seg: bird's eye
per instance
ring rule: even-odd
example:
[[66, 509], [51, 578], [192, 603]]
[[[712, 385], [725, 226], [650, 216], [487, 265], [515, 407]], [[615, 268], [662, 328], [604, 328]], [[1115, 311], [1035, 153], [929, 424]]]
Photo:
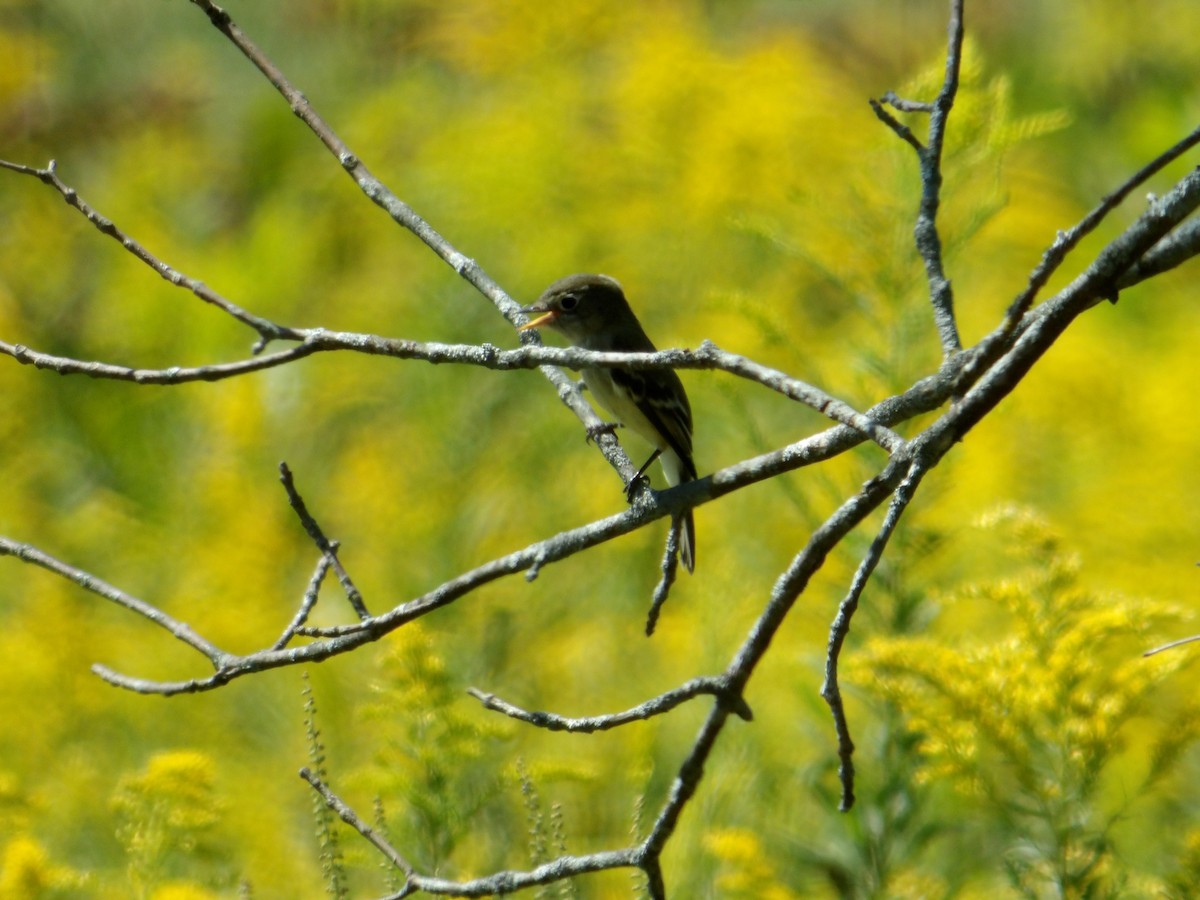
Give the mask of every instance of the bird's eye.
[[578, 306], [579, 300], [578, 296], [571, 294], [566, 294], [561, 297], [559, 304], [562, 311], [569, 312], [573, 310]]

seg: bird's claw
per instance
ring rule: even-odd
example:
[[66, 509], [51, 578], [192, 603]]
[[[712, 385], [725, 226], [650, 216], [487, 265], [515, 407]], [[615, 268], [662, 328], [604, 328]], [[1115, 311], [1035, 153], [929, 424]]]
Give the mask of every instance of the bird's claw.
[[618, 427], [621, 427], [621, 423], [611, 422], [586, 426], [586, 442], [589, 443], [596, 441], [603, 435], [615, 436], [615, 432]]
[[639, 473], [625, 486], [625, 492], [628, 503], [632, 504], [637, 493], [642, 489], [649, 486], [649, 480], [647, 476]]

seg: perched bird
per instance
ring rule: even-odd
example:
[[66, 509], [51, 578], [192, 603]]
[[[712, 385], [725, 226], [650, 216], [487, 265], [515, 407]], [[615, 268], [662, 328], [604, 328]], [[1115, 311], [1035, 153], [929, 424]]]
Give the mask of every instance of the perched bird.
[[[584, 368], [581, 379], [601, 405], [657, 449], [638, 472], [638, 479], [655, 459], [659, 457], [669, 486], [696, 479], [697, 473], [692, 456], [692, 416], [688, 398], [676, 372], [669, 369], [633, 371], [617, 368]], [[606, 275], [578, 273], [556, 281], [547, 288], [536, 303], [520, 311], [537, 316], [518, 330], [547, 326], [561, 334], [573, 345], [586, 350], [622, 352], [652, 352], [656, 349], [630, 307], [619, 283]], [[680, 536], [680, 558], [690, 573], [695, 569], [695, 527], [691, 509], [684, 516]]]

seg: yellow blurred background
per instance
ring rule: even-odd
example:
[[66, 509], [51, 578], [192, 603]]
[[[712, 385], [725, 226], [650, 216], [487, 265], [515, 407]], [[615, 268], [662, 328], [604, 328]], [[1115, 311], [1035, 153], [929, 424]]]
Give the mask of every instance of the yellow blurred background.
[[[940, 353], [911, 236], [919, 186], [914, 153], [876, 120], [865, 100], [889, 90], [930, 100], [942, 76], [946, 3], [775, 0], [507, 2], [264, 0], [226, 8], [378, 177], [523, 303], [570, 271], [615, 275], [660, 348], [708, 340], [791, 373], [863, 409], [937, 367]], [[623, 507], [620, 483], [537, 372], [504, 373], [334, 353], [236, 380], [165, 388], [55, 375], [0, 358], [0, 534], [35, 546], [161, 607], [235, 653], [268, 645], [291, 617], [317, 560], [276, 479], [282, 459], [376, 613], [487, 560]], [[655, 637], [641, 635], [665, 530], [652, 527], [545, 570], [536, 581], [502, 580], [382, 642], [309, 671], [332, 784], [366, 816], [378, 796], [395, 843], [424, 871], [460, 878], [537, 863], [529, 832], [558, 822], [571, 853], [624, 846], [660, 805], [706, 706], [593, 737], [537, 732], [487, 713], [464, 693], [472, 684], [524, 706], [578, 716], [615, 711], [727, 664], [778, 577], [818, 523], [882, 463], [878, 450], [865, 449], [698, 509], [698, 572], [677, 584]], [[59, 177], [159, 257], [253, 312], [279, 322], [415, 339], [517, 345], [495, 308], [366, 199], [251, 65], [186, 1], [9, 0], [0, 10], [0, 158], [35, 166], [57, 159]], [[926, 638], [975, 660], [993, 706], [1020, 702], [994, 650], [1037, 619], [1030, 603], [1001, 604], [978, 586], [1072, 558], [1063, 578], [1020, 589], [1091, 597], [1050, 633], [1100, 635], [1077, 653], [1127, 662], [1153, 643], [1196, 631], [1200, 434], [1190, 410], [1200, 375], [1194, 263], [1085, 314], [1006, 402], [928, 477], [866, 599], [845, 654], [852, 660], [867, 640]], [[0, 709], [0, 897], [205, 897], [320, 897], [324, 885], [309, 791], [294, 773], [309, 758], [299, 671], [273, 671], [208, 694], [163, 700], [119, 692], [88, 672], [93, 661], [148, 679], [205, 676], [204, 661], [148, 624], [47, 573], [0, 559]], [[747, 691], [757, 719], [729, 728], [664, 860], [672, 897], [1018, 896], [1041, 875], [1028, 847], [1049, 846], [939, 760], [928, 735], [955, 714], [976, 735], [970, 708], [932, 715], [928, 696], [871, 680], [885, 669], [912, 675], [910, 644], [874, 648], [847, 688], [859, 744], [860, 805], [838, 814], [833, 732], [818, 694], [828, 624], [870, 534], [863, 531], [815, 579]], [[965, 342], [992, 329], [1050, 242], [1131, 173], [1196, 126], [1200, 105], [1194, 46], [1200, 10], [1191, 0], [968, 4], [965, 79], [949, 130], [941, 227]], [[255, 335], [142, 266], [34, 179], [0, 171], [0, 339], [58, 355], [149, 368], [244, 359]], [[1061, 834], [1103, 837], [1095, 884], [1136, 897], [1197, 884], [1196, 757], [1185, 672], [1162, 671], [1115, 728], [1093, 782], [1085, 765]], [[821, 430], [822, 418], [722, 373], [686, 372], [701, 474]], [[1037, 668], [1036, 654], [1010, 678], [1070, 679], [1073, 723], [1100, 721], [1104, 698], [1146, 674]], [[339, 839], [352, 897], [386, 894], [375, 857], [346, 830]], [[996, 763], [1048, 783], [1067, 783], [1072, 751], [1038, 732], [1049, 760]], [[1070, 280], [1141, 208], [1130, 199], [1064, 267], [1049, 290]], [[1140, 790], [1168, 721], [1184, 741], [1153, 792]], [[581, 879], [567, 897], [628, 897], [633, 884], [625, 872]], [[316, 620], [329, 625], [352, 617], [328, 587]], [[1157, 631], [1110, 614], [1145, 602]], [[1162, 192], [1195, 161], [1185, 157], [1147, 187]], [[951, 666], [921, 676], [935, 692]], [[990, 852], [963, 854], [983, 834]]]

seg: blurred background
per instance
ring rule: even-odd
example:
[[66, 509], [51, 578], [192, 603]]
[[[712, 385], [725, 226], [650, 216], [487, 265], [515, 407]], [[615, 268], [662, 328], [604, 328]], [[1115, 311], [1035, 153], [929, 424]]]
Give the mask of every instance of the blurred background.
[[[835, 738], [819, 692], [827, 628], [871, 530], [855, 534], [810, 586], [747, 692], [757, 720], [728, 729], [664, 859], [672, 897], [1188, 896], [1200, 887], [1196, 734], [1187, 648], [1143, 662], [1143, 649], [1196, 631], [1200, 432], [1189, 412], [1200, 374], [1194, 263], [1084, 315], [1019, 388], [928, 477], [865, 598], [844, 656], [860, 783], [856, 809], [837, 813]], [[931, 100], [943, 75], [947, 3], [906, 1], [666, 0], [648, 3], [455, 0], [259, 0], [226, 8], [378, 177], [523, 303], [571, 271], [617, 276], [659, 347], [716, 343], [815, 384], [862, 410], [936, 368], [941, 357], [911, 236], [919, 186], [914, 153], [876, 120], [866, 101], [887, 91]], [[29, 543], [161, 607], [234, 653], [269, 645], [292, 615], [317, 559], [276, 480], [282, 459], [376, 613], [478, 564], [623, 507], [620, 483], [539, 374], [426, 365], [341, 353], [222, 383], [163, 388], [53, 375], [0, 358], [0, 534]], [[698, 509], [698, 571], [677, 584], [654, 638], [641, 634], [666, 530], [652, 527], [524, 579], [504, 580], [380, 642], [307, 673], [330, 782], [423, 870], [458, 879], [624, 844], [647, 829], [707, 708], [699, 702], [655, 721], [594, 736], [545, 734], [487, 713], [464, 692], [472, 684], [527, 707], [580, 716], [619, 710], [728, 663], [781, 572], [824, 518], [882, 464], [878, 450], [867, 448]], [[489, 303], [370, 203], [252, 66], [184, 0], [9, 0], [0, 14], [0, 158], [35, 166], [56, 159], [60, 178], [159, 257], [251, 311], [279, 322], [415, 339], [517, 346], [515, 334]], [[310, 760], [301, 672], [273, 671], [208, 694], [164, 700], [114, 691], [88, 672], [93, 661], [147, 679], [206, 676], [202, 660], [144, 621], [35, 568], [0, 559], [0, 697], [9, 736], [0, 745], [0, 897], [320, 897], [330, 876], [355, 897], [387, 893], [376, 859], [350, 832], [322, 839], [297, 768]], [[1054, 237], [1200, 119], [1194, 40], [1200, 8], [1189, 0], [968, 4], [964, 81], [949, 130], [941, 224], [965, 343], [989, 332]], [[154, 275], [34, 179], [0, 171], [0, 339], [58, 355], [149, 368], [244, 359], [255, 335]], [[719, 373], [687, 372], [701, 474], [820, 431], [826, 421], [774, 394]], [[1049, 289], [1066, 283], [1143, 208], [1134, 196], [1068, 261]], [[627, 897], [641, 888], [626, 872], [589, 877], [546, 897]], [[352, 614], [328, 590], [316, 620], [346, 622]], [[1193, 154], [1147, 186], [1163, 192], [1196, 162]]]

